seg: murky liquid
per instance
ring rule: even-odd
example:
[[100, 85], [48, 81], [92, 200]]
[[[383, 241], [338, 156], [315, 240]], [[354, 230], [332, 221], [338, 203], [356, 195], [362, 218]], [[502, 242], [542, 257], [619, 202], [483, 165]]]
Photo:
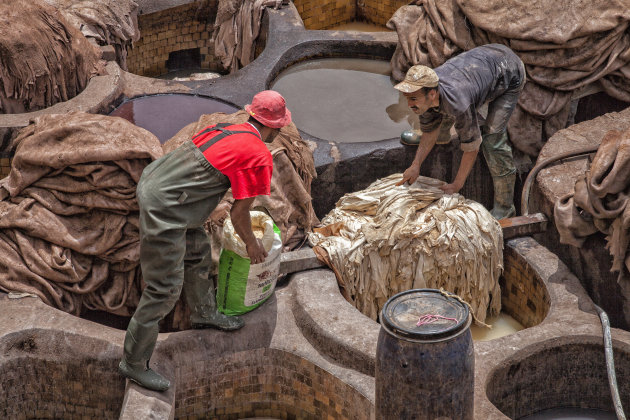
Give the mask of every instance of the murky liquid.
[[339, 25], [329, 28], [328, 30], [352, 31], [369, 32], [379, 32], [392, 31], [384, 26], [373, 24], [374, 23], [361, 22], [355, 21], [357, 22], [351, 22], [344, 24]]
[[217, 100], [190, 95], [175, 94], [171, 95], [158, 95], [142, 97], [126, 101], [108, 115], [121, 117], [140, 127], [144, 128], [154, 134], [163, 143], [170, 139], [182, 128], [190, 123], [198, 121], [199, 117], [204, 114], [210, 114], [218, 112], [232, 113], [236, 112], [238, 108]]
[[485, 319], [485, 323], [493, 327], [490, 329], [473, 325], [470, 327], [472, 335], [473, 341], [487, 341], [512, 334], [525, 328], [524, 326], [506, 313], [502, 312], [497, 316]]
[[370, 142], [399, 137], [401, 132], [412, 127], [419, 128], [418, 117], [408, 107], [404, 95], [392, 87], [396, 84], [390, 77], [390, 61], [363, 59], [337, 58], [311, 60], [295, 65], [281, 73], [272, 86], [285, 97], [294, 121], [298, 128], [318, 138], [340, 142]]
[[591, 409], [569, 408], [561, 408], [557, 409], [551, 409], [542, 411], [532, 415], [520, 418], [519, 420], [616, 420], [617, 416], [613, 413], [600, 410]]

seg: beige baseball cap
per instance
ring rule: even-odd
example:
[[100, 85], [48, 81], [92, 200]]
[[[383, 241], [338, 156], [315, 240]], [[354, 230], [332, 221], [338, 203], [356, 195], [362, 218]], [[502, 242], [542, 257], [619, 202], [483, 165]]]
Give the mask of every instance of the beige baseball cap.
[[426, 87], [436, 87], [438, 84], [439, 78], [433, 69], [423, 65], [414, 65], [407, 72], [404, 80], [393, 87], [396, 89], [404, 93], [412, 93]]

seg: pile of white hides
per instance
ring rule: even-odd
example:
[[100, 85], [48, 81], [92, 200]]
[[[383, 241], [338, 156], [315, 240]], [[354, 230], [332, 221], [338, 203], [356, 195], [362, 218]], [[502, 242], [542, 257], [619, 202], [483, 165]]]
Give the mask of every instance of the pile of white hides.
[[419, 288], [444, 289], [459, 296], [470, 304], [476, 318], [483, 322], [487, 316], [497, 315], [501, 308], [499, 278], [503, 269], [503, 237], [500, 225], [481, 204], [467, 199], [458, 194], [446, 195], [437, 187], [443, 182], [422, 176], [412, 185], [395, 186], [402, 178], [402, 174], [394, 174], [373, 183], [365, 190], [344, 195], [337, 203], [335, 208], [322, 221], [322, 226], [309, 235], [309, 240], [318, 255], [326, 260], [335, 272], [344, 295], [361, 312], [375, 320], [388, 298], [401, 291]]

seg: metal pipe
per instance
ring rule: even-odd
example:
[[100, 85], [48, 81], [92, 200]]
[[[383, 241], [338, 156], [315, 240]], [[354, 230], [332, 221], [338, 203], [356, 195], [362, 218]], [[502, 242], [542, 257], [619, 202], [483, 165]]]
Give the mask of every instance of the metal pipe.
[[560, 154], [546, 159], [535, 165], [529, 173], [524, 183], [521, 198], [521, 215], [528, 215], [529, 196], [531, 187], [535, 178], [539, 171], [550, 164], [560, 160], [583, 155], [588, 155], [596, 152], [599, 146], [599, 145], [582, 148], [573, 151], [565, 152]]
[[605, 311], [602, 310], [598, 305], [594, 304], [595, 307], [598, 313], [602, 324], [604, 343], [606, 365], [610, 390], [612, 397], [613, 403], [618, 420], [626, 420], [619, 394], [616, 378], [613, 353], [612, 341], [609, 320]]

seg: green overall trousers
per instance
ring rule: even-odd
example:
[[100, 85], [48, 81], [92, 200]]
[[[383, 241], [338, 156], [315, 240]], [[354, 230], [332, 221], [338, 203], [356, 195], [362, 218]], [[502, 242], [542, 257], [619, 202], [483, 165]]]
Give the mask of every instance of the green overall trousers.
[[210, 164], [202, 152], [226, 136], [239, 133], [254, 134], [249, 131], [230, 131], [224, 128], [233, 124], [224, 123], [208, 128], [198, 135], [216, 131], [221, 133], [210, 138], [198, 147], [190, 140], [177, 149], [148, 165], [143, 172], [137, 187], [137, 198], [139, 206], [140, 238], [140, 262], [143, 276], [146, 286], [133, 316], [129, 323], [125, 337], [123, 357], [119, 365], [119, 373], [149, 389], [163, 391], [169, 388], [170, 382], [149, 368], [148, 363], [156, 344], [159, 330], [159, 323], [174, 307], [182, 291], [190, 309], [192, 326], [196, 328], [216, 328], [224, 330], [234, 330], [244, 326], [241, 319], [222, 314], [217, 311], [213, 285], [209, 276], [211, 261], [210, 242], [203, 225], [231, 185], [229, 179]]
[[230, 186], [229, 179], [210, 164], [199, 149], [191, 140], [177, 149], [148, 165], [143, 172], [137, 188], [137, 197], [140, 209], [140, 259], [143, 278], [146, 284], [137, 308], [128, 326], [124, 344], [124, 360], [133, 365], [147, 365], [158, 338], [158, 322], [172, 310], [179, 297], [183, 287], [186, 300], [194, 315], [203, 302], [214, 302], [212, 282], [209, 276], [211, 259], [209, 238], [202, 226]]

